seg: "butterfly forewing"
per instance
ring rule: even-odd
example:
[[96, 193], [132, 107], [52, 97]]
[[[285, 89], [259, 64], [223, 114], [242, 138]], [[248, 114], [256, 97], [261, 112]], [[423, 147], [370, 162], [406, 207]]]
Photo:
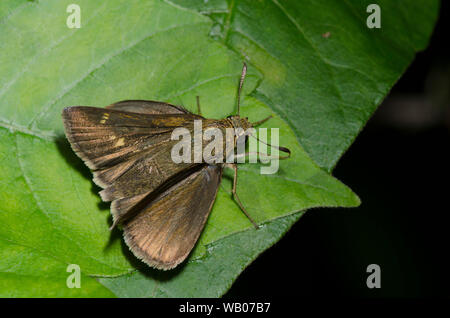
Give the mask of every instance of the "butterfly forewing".
[[92, 169], [100, 169], [111, 166], [124, 161], [134, 155], [164, 140], [170, 140], [170, 135], [173, 129], [177, 127], [181, 127], [193, 121], [193, 117], [186, 114], [173, 114], [164, 118], [160, 115], [149, 115], [113, 110], [107, 110], [99, 108], [78, 106], [80, 107], [71, 107], [64, 109], [63, 116], [66, 134], [72, 146], [77, 153], [86, 163]]
[[167, 103], [157, 101], [141, 100], [125, 100], [110, 105], [105, 107], [108, 109], [112, 109], [145, 114], [189, 114], [194, 115], [190, 113], [184, 108]]

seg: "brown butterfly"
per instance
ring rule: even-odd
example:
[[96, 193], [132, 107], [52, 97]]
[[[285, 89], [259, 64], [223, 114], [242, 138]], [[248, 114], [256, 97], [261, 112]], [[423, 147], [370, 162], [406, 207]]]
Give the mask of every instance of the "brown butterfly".
[[[224, 130], [229, 128], [245, 130], [266, 121], [269, 117], [253, 124], [239, 116], [240, 94], [246, 72], [245, 63], [240, 80], [237, 100], [238, 114], [221, 120], [203, 118], [200, 114], [200, 107], [197, 96], [198, 114], [194, 114], [181, 107], [162, 102], [139, 100], [122, 101], [103, 108], [81, 106], [67, 107], [62, 113], [66, 135], [74, 151], [94, 173], [93, 181], [103, 189], [100, 194], [103, 201], [111, 202], [111, 211], [113, 218], [112, 228], [118, 224], [122, 224], [125, 241], [134, 255], [152, 267], [165, 270], [172, 269], [186, 259], [199, 237], [211, 210], [221, 181], [223, 167], [228, 166], [234, 169], [233, 197], [252, 223], [258, 227], [245, 210], [236, 192], [237, 172], [237, 165], [224, 163], [210, 164], [205, 162], [175, 163], [171, 157], [171, 149], [177, 141], [171, 139], [172, 131], [176, 128], [183, 127], [192, 132], [195, 120], [202, 120], [202, 129], [213, 128]], [[234, 146], [243, 133], [234, 136]], [[282, 151], [291, 154], [287, 148], [277, 147]]]

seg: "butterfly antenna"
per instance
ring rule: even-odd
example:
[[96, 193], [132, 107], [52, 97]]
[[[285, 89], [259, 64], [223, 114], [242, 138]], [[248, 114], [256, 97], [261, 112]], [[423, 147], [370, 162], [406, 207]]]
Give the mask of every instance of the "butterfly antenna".
[[246, 75], [247, 70], [247, 66], [245, 62], [244, 61], [240, 80], [238, 93], [237, 100], [237, 114], [239, 117], [240, 113], [240, 98], [241, 92], [243, 85], [244, 80]]
[[280, 156], [279, 159], [286, 159], [290, 157], [291, 156], [291, 152], [289, 148], [278, 146], [272, 145], [261, 140], [257, 137], [251, 134], [249, 136], [266, 145], [272, 148], [275, 148], [282, 152], [287, 153], [287, 156]]

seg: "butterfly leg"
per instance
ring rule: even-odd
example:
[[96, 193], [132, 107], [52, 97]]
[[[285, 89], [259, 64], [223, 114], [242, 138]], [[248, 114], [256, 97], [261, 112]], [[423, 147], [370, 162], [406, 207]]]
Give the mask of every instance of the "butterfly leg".
[[196, 96], [197, 106], [198, 115], [202, 116], [200, 105], [199, 96]]
[[228, 164], [230, 165], [226, 165], [234, 170], [233, 186], [232, 189], [232, 193], [233, 197], [241, 209], [242, 211], [251, 222], [257, 230], [259, 227], [257, 224], [247, 212], [240, 200], [236, 192], [237, 180], [237, 173], [238, 169], [237, 164]]

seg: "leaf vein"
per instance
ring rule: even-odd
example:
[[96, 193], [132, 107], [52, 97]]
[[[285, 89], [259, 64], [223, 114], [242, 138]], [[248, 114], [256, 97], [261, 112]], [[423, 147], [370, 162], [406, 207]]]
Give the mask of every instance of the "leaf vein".
[[[33, 130], [35, 127], [35, 123], [40, 119], [42, 115], [46, 113], [60, 100], [90, 75], [99, 69], [112, 59], [120, 55], [130, 49], [136, 46], [142, 42], [151, 38], [163, 32], [167, 32], [178, 28], [187, 27], [184, 25], [177, 25], [171, 27], [153, 32], [137, 40], [132, 42], [127, 46], [120, 49], [110, 54], [105, 56], [101, 61], [90, 68], [78, 79], [74, 81], [61, 90], [61, 92], [52, 100], [42, 107], [42, 110], [30, 121], [29, 125]], [[199, 22], [193, 24], [203, 24], [206, 22]]]

